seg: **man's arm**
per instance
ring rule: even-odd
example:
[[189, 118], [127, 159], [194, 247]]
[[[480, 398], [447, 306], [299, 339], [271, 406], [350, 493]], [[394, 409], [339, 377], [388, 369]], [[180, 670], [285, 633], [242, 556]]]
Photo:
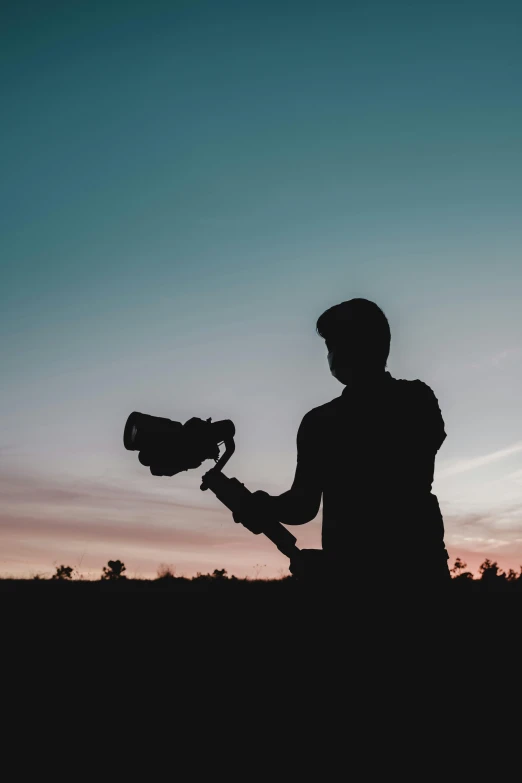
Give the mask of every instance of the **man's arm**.
[[288, 491], [278, 496], [271, 495], [261, 490], [257, 491], [246, 497], [241, 505], [233, 513], [234, 521], [242, 524], [256, 534], [263, 532], [263, 524], [268, 519], [273, 519], [288, 525], [304, 524], [314, 519], [319, 510], [322, 492], [322, 485], [319, 475], [320, 458], [316, 446], [317, 439], [315, 426], [310, 414], [305, 414], [297, 433], [297, 465], [292, 486]]
[[297, 462], [294, 480], [291, 488], [286, 492], [273, 498], [273, 504], [275, 515], [282, 524], [304, 524], [314, 519], [318, 515], [322, 494], [322, 486], [320, 466], [320, 455], [318, 451], [318, 441], [316, 423], [310, 412], [303, 417], [297, 433]]
[[419, 434], [424, 438], [433, 451], [434, 455], [439, 451], [447, 436], [445, 429], [445, 425], [437, 397], [429, 385], [417, 379], [417, 388], [420, 394], [419, 401]]

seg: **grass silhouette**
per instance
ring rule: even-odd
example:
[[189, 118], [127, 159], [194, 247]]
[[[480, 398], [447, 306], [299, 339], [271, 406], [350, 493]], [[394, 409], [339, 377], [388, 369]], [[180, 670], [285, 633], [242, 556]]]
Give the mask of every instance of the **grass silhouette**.
[[[176, 576], [175, 569], [172, 565], [161, 564], [154, 579], [129, 578], [124, 574], [125, 566], [121, 561], [111, 561], [105, 566], [99, 579], [85, 579], [77, 569], [63, 565], [57, 566], [55, 574], [49, 577], [39, 574], [27, 579], [0, 577], [0, 591], [6, 592], [67, 593], [80, 594], [103, 591], [131, 591], [206, 592], [264, 594], [302, 591], [303, 583], [290, 575], [275, 579], [241, 578], [228, 574], [225, 569], [218, 569], [206, 574], [198, 573], [193, 577]], [[466, 570], [467, 565], [457, 558], [451, 570], [451, 592], [522, 592], [522, 565], [517, 573], [512, 569], [505, 571], [500, 569], [497, 562], [486, 559], [479, 568], [478, 578]], [[416, 577], [411, 575], [411, 591], [416, 589]], [[371, 582], [366, 587], [371, 590]]]

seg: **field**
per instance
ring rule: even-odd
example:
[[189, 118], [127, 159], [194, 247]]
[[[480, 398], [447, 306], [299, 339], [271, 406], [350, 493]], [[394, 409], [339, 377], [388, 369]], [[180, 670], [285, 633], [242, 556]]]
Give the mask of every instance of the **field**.
[[[0, 578], [0, 592], [19, 593], [29, 593], [40, 596], [59, 595], [80, 595], [97, 593], [124, 592], [213, 593], [232, 595], [269, 595], [302, 594], [310, 591], [318, 592], [322, 589], [319, 584], [305, 583], [291, 576], [279, 579], [241, 579], [230, 577], [224, 571], [216, 571], [212, 574], [201, 574], [191, 579], [169, 575], [153, 579], [131, 579], [124, 576], [94, 580], [67, 577], [22, 579]], [[482, 573], [480, 578], [474, 579], [466, 574], [458, 575], [451, 580], [448, 591], [454, 594], [464, 592], [503, 592], [522, 593], [522, 576], [513, 573], [503, 574], [489, 570]], [[353, 585], [348, 578], [346, 584], [347, 595], [370, 593], [374, 588], [381, 592], [384, 587], [375, 585], [370, 581]], [[411, 593], [423, 592], [423, 586], [412, 577], [411, 584]]]

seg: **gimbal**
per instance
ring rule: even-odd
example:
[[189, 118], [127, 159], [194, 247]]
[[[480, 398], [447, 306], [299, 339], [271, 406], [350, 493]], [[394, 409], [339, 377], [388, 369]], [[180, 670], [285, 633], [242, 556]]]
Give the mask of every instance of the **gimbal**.
[[[172, 475], [198, 466], [211, 457], [217, 464], [202, 476], [201, 490], [210, 489], [223, 504], [233, 513], [238, 511], [246, 498], [252, 494], [239, 480], [223, 475], [222, 469], [235, 451], [235, 428], [232, 421], [224, 420], [212, 423], [210, 418], [205, 421], [194, 417], [183, 424], [164, 418], [134, 412], [128, 417], [124, 431], [124, 445], [126, 449], [139, 452], [139, 461], [149, 467], [153, 475]], [[284, 555], [291, 559], [301, 552], [296, 545], [296, 539], [278, 520], [265, 520], [262, 531]], [[225, 452], [219, 456], [219, 445], [225, 445]]]

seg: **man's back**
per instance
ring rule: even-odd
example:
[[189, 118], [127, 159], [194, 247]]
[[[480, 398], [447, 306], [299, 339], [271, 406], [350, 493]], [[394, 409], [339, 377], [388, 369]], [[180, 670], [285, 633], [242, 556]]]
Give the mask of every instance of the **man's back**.
[[298, 433], [298, 466], [295, 485], [314, 484], [323, 494], [322, 542], [325, 553], [333, 558], [362, 557], [380, 564], [399, 553], [414, 552], [419, 558], [428, 557], [444, 548], [443, 525], [436, 497], [431, 493], [435, 456], [446, 436], [443, 419], [435, 396], [429, 387], [420, 381], [397, 380], [386, 371], [380, 382], [362, 392], [346, 388], [339, 397], [310, 411], [303, 419]]

